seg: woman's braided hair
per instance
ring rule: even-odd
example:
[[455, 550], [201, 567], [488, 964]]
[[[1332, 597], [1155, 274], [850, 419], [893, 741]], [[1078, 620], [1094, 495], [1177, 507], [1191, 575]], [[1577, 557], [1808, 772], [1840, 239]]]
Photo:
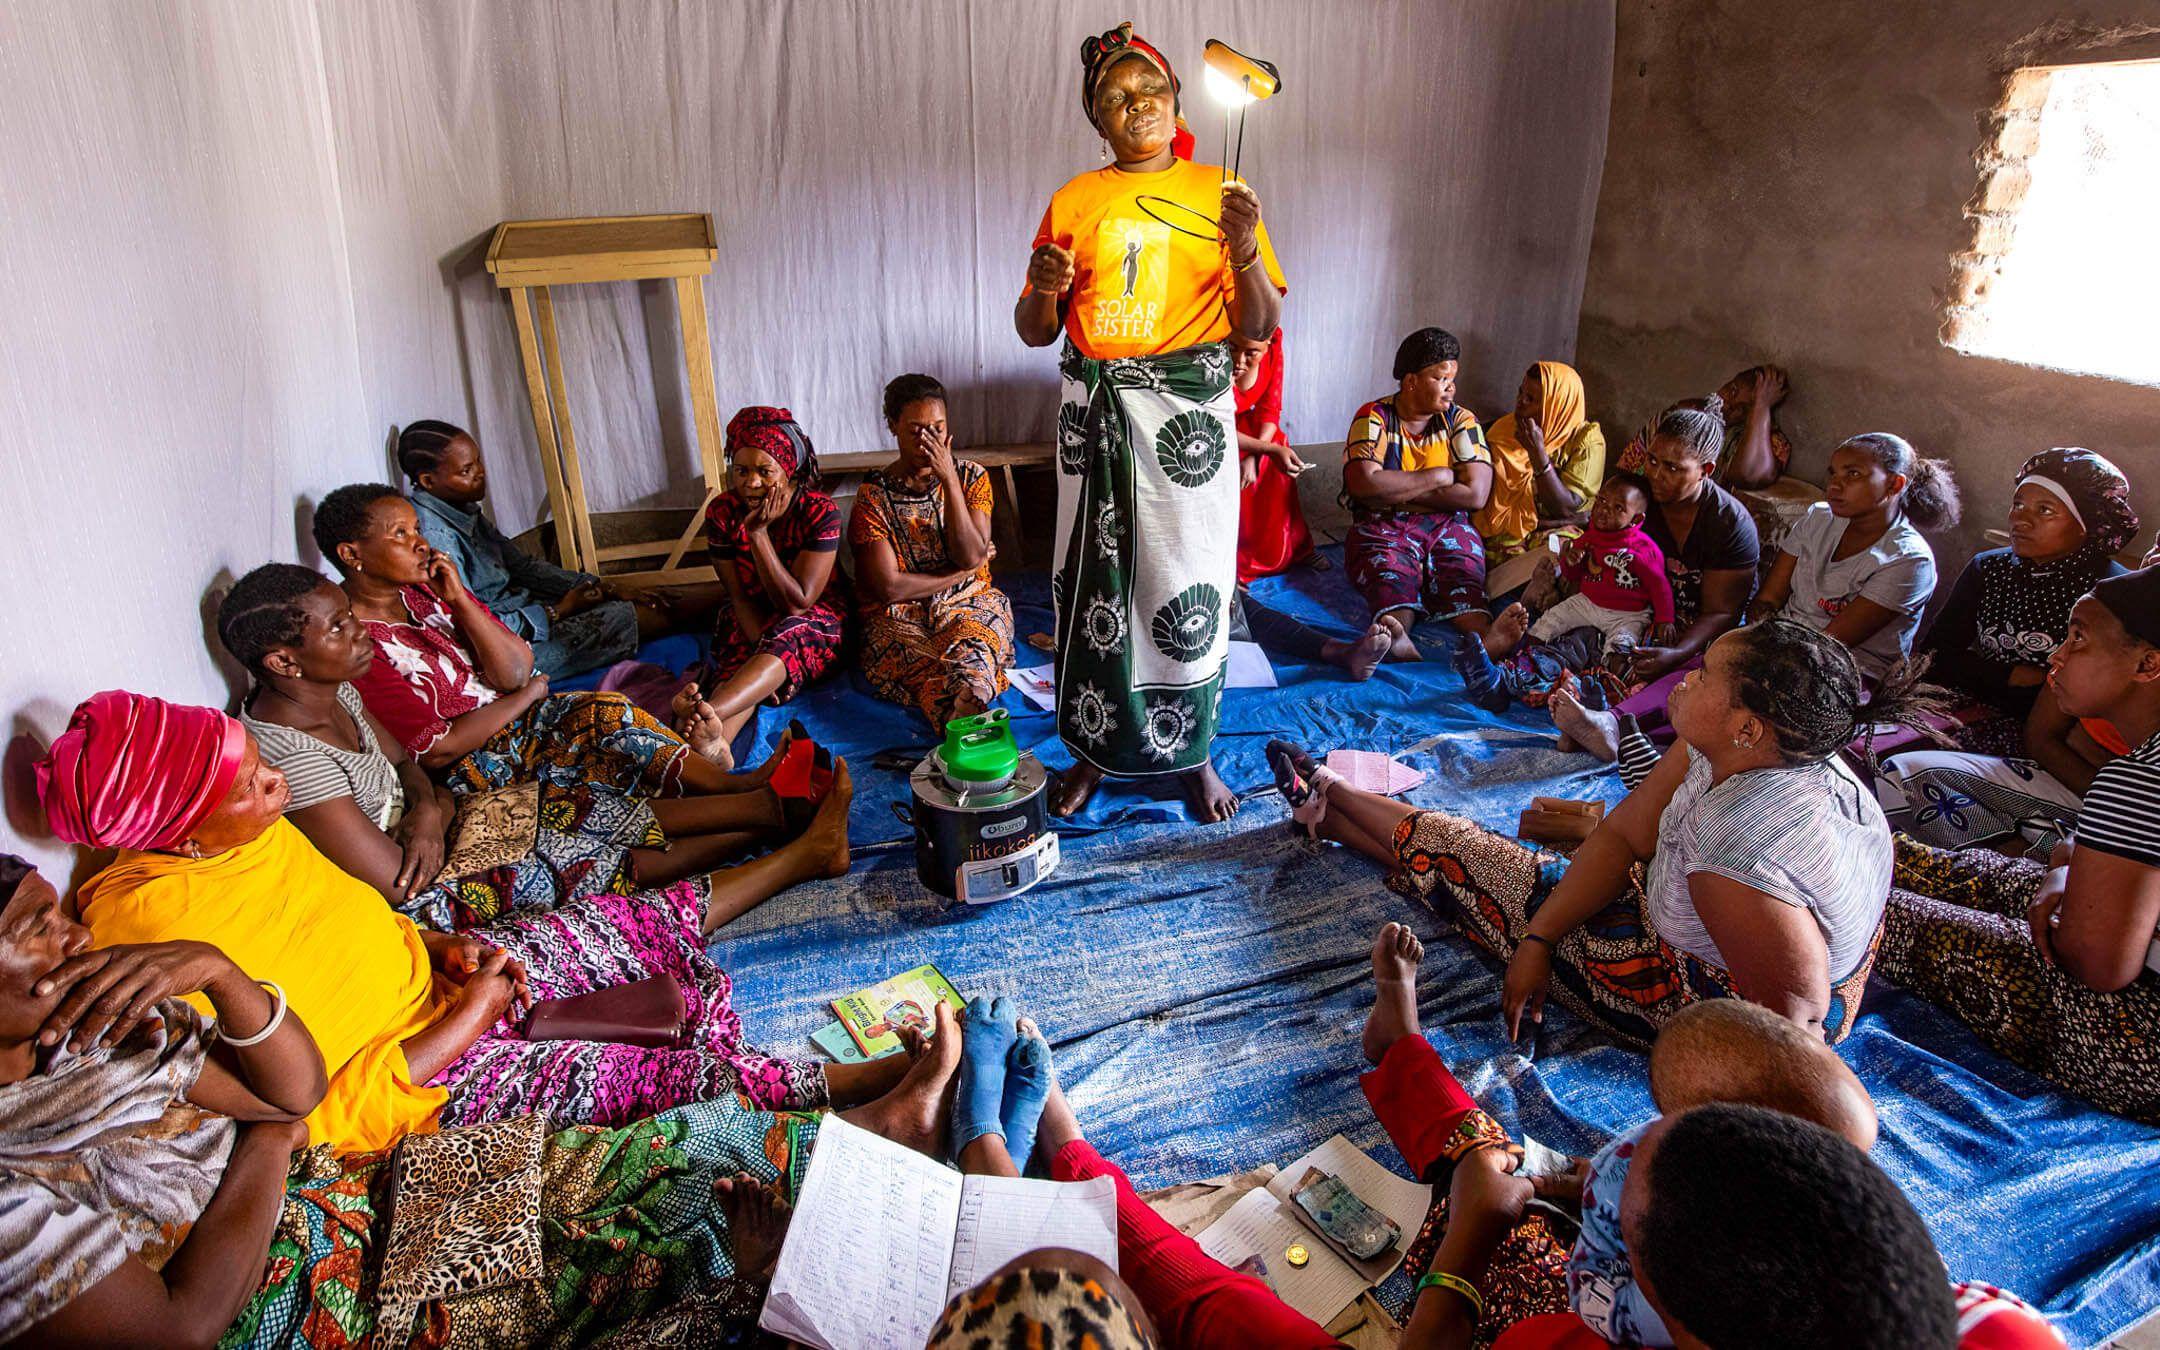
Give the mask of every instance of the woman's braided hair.
[[263, 656], [278, 648], [296, 645], [303, 637], [306, 615], [299, 602], [328, 580], [313, 569], [291, 563], [270, 563], [256, 568], [238, 580], [222, 599], [217, 614], [217, 633], [223, 647], [250, 672], [260, 677]]
[[1714, 464], [1723, 450], [1725, 431], [1723, 404], [1716, 394], [1701, 399], [1690, 400], [1667, 409], [1656, 423], [1652, 438], [1669, 438], [1679, 441], [1688, 451], [1691, 459], [1697, 463]]
[[415, 484], [421, 474], [437, 470], [449, 444], [456, 439], [470, 434], [455, 425], [435, 419], [422, 419], [405, 426], [398, 435], [396, 454], [401, 472]]
[[1852, 652], [1839, 640], [1796, 620], [1776, 617], [1743, 628], [1729, 669], [1740, 704], [1772, 726], [1782, 756], [1791, 764], [1823, 760], [1866, 731], [1871, 746], [1874, 726], [1904, 726], [1938, 742], [1941, 738], [1931, 724], [1947, 712], [1953, 700], [1949, 690], [1922, 682], [1927, 660], [1901, 662], [1884, 679], [1870, 699]]

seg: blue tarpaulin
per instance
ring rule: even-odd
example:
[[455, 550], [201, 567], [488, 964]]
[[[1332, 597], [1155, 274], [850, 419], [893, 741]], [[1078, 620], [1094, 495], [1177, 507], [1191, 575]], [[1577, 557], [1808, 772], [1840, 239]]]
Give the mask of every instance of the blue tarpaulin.
[[[1067, 831], [1060, 870], [1031, 893], [997, 906], [952, 910], [915, 880], [911, 835], [891, 809], [907, 795], [903, 772], [872, 766], [879, 753], [911, 763], [931, 746], [927, 723], [841, 677], [800, 697], [789, 709], [853, 768], [855, 868], [845, 879], [794, 888], [721, 931], [711, 950], [736, 981], [736, 1002], [752, 1040], [777, 1053], [810, 1055], [808, 1035], [831, 1018], [827, 1000], [932, 961], [964, 992], [1015, 996], [1052, 1039], [1059, 1075], [1091, 1140], [1146, 1189], [1291, 1160], [1338, 1131], [1401, 1170], [1358, 1087], [1372, 936], [1389, 919], [1409, 923], [1428, 944], [1420, 1000], [1427, 1036], [1477, 1099], [1512, 1130], [1582, 1154], [1652, 1113], [1643, 1059], [1551, 1004], [1540, 1058], [1503, 1040], [1497, 972], [1435, 915], [1383, 888], [1377, 866], [1338, 847], [1309, 845], [1290, 829], [1261, 755], [1267, 738], [1393, 752], [1429, 775], [1412, 800], [1467, 816], [1507, 834], [1533, 794], [1619, 799], [1618, 779], [1584, 755], [1557, 753], [1545, 715], [1518, 708], [1497, 717], [1468, 706], [1436, 636], [1424, 665], [1386, 665], [1368, 684], [1276, 656], [1281, 688], [1227, 693], [1216, 763], [1245, 804], [1229, 824], [1194, 826], [1178, 801], [1112, 783]], [[1953, 1018], [1877, 980], [1843, 1052], [1877, 1101], [1883, 1127], [1874, 1155], [1926, 1216], [1953, 1279], [1984, 1279], [2017, 1292], [2045, 1310], [2074, 1346], [2101, 1343], [2160, 1303], [2160, 1131], [2106, 1115], [1988, 1051]], [[1277, 606], [1346, 632], [1334, 615], [1363, 615], [1337, 571], [1266, 580], [1257, 592]], [[1067, 764], [1052, 719], [1007, 694], [1022, 743], [1054, 768]], [[1022, 636], [1051, 628], [1043, 578], [1007, 579]], [[768, 713], [758, 739], [769, 746], [780, 720]], [[1049, 660], [1023, 647], [1022, 665]]]

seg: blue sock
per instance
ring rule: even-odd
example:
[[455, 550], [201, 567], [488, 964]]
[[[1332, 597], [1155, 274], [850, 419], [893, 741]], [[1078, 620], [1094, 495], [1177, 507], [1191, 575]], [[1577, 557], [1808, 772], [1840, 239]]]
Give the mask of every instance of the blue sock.
[[950, 1149], [956, 1158], [965, 1145], [984, 1135], [1005, 1133], [1000, 1114], [1005, 1094], [1005, 1063], [1016, 1038], [1016, 1012], [1009, 1000], [977, 997], [968, 1002], [957, 1088], [952, 1110]]
[[1509, 691], [1502, 685], [1502, 672], [1475, 635], [1464, 635], [1458, 640], [1453, 659], [1454, 667], [1464, 680], [1466, 693], [1475, 705], [1487, 711], [1498, 712], [1506, 708], [1510, 700]]
[[1042, 1111], [1055, 1081], [1050, 1050], [1046, 1040], [1038, 1036], [1023, 1036], [1014, 1043], [1007, 1057], [1002, 1118], [1007, 1148], [1015, 1165], [1025, 1173], [1028, 1167]]

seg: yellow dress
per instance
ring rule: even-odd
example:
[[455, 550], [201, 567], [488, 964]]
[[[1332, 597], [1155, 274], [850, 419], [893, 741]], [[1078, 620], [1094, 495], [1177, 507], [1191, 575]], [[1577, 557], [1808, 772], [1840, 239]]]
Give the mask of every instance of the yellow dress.
[[[439, 1020], [448, 1010], [450, 985], [437, 979], [416, 926], [388, 906], [374, 889], [350, 876], [321, 854], [289, 821], [281, 819], [256, 840], [200, 861], [174, 855], [126, 851], [81, 888], [80, 911], [97, 947], [189, 939], [214, 944], [252, 978], [277, 982], [319, 1046], [329, 1077], [328, 1093], [307, 1120], [311, 1144], [328, 1144], [341, 1152], [384, 1149], [409, 1132], [431, 1130], [448, 1093], [412, 1082], [402, 1043]], [[197, 994], [189, 1000], [207, 1012], [209, 1002]]]

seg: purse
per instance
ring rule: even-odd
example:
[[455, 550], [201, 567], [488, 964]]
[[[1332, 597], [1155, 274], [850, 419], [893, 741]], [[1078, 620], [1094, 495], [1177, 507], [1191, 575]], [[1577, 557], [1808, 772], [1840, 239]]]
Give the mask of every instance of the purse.
[[580, 995], [535, 1002], [525, 1020], [523, 1034], [528, 1041], [583, 1040], [609, 1042], [651, 1048], [668, 1048], [681, 1043], [688, 1019], [688, 1003], [683, 988], [672, 975], [662, 974]]
[[460, 797], [441, 874], [447, 878], [466, 877], [521, 863], [535, 855], [539, 826], [539, 782], [533, 781]]

